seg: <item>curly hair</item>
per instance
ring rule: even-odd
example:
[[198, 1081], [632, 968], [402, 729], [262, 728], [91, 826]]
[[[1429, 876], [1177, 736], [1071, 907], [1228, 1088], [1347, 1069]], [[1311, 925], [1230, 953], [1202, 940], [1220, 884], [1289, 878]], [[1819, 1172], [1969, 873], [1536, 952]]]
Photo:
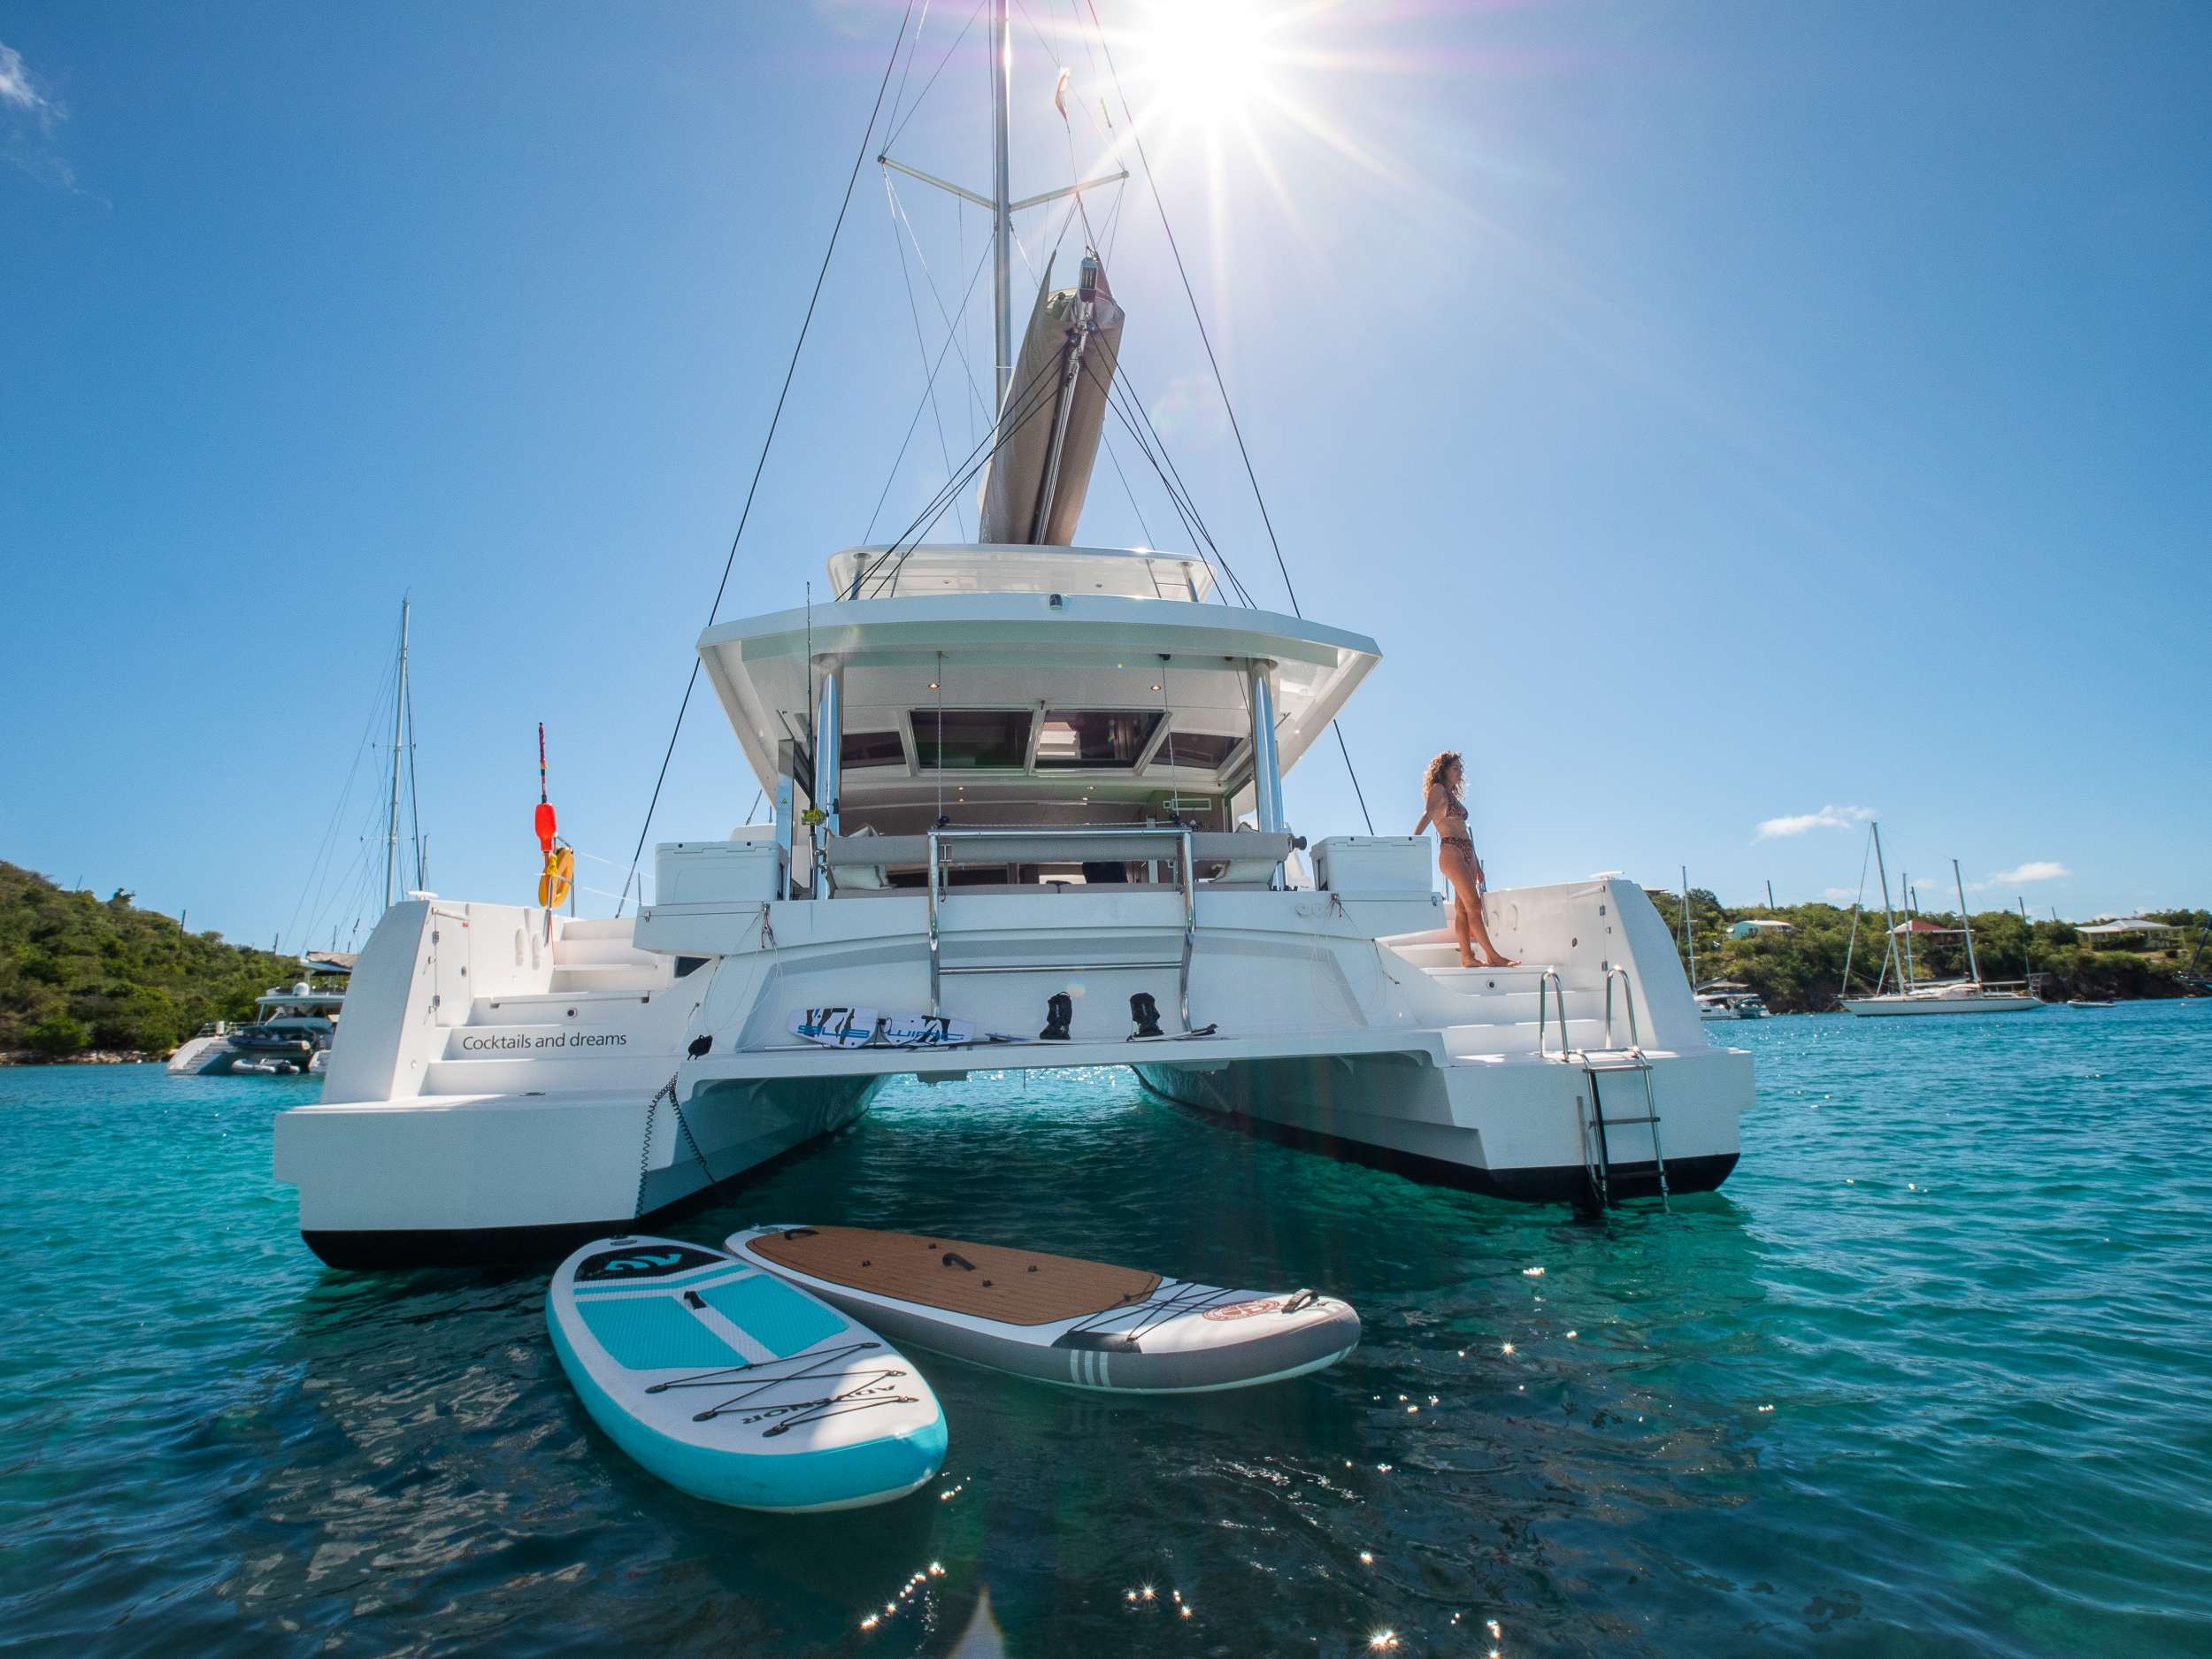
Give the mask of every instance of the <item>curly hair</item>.
[[1425, 772], [1423, 782], [1424, 791], [1434, 787], [1444, 787], [1448, 793], [1457, 795], [1445, 780], [1446, 776], [1455, 765], [1461, 765], [1463, 758], [1458, 751], [1445, 750], [1438, 753], [1429, 764]]

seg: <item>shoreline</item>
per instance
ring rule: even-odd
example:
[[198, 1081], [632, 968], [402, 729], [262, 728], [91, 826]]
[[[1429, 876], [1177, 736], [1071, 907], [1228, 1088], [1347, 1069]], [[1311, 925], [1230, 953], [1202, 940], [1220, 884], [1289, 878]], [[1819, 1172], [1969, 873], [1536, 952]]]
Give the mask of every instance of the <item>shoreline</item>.
[[29, 1050], [0, 1051], [0, 1066], [117, 1065], [149, 1064], [164, 1065], [169, 1056], [157, 1052], [126, 1050], [90, 1050], [65, 1056], [50, 1056]]

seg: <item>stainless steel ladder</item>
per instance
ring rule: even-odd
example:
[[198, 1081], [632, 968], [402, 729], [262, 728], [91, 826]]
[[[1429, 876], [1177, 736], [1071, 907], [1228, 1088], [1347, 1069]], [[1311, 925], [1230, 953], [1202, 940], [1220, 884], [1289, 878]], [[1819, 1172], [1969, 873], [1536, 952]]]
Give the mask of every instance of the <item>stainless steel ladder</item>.
[[[1651, 1063], [1642, 1055], [1632, 988], [1625, 968], [1609, 965], [1605, 971], [1605, 1049], [1599, 1057], [1586, 1050], [1569, 1052], [1563, 1043], [1559, 1058], [1579, 1065], [1588, 1081], [1587, 1104], [1578, 1094], [1577, 1102], [1586, 1173], [1595, 1206], [1601, 1210], [1611, 1207], [1612, 1168], [1609, 1132], [1613, 1129], [1648, 1125], [1662, 1207], [1671, 1211], [1671, 1196], [1662, 1141], [1662, 1121], [1656, 1109]], [[1642, 1117], [1606, 1118], [1598, 1081], [1601, 1074], [1632, 1072], [1641, 1074], [1647, 1111]], [[1631, 1039], [1625, 1050], [1614, 1048], [1614, 981], [1618, 977]], [[1548, 970], [1544, 978], [1554, 981], [1555, 994], [1562, 999], [1562, 1024], [1564, 1027], [1563, 989], [1557, 987], [1555, 974]], [[1540, 1052], [1542, 1047], [1541, 1023], [1542, 985], [1540, 980]]]

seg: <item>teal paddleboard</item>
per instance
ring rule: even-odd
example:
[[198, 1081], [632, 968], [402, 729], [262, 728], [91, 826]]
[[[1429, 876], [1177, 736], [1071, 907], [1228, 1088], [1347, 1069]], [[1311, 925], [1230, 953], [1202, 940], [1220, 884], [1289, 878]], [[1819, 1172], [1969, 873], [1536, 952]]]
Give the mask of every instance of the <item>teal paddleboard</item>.
[[669, 1484], [703, 1500], [782, 1513], [838, 1509], [891, 1501], [918, 1489], [939, 1471], [948, 1445], [945, 1420], [935, 1395], [911, 1363], [880, 1337], [816, 1297], [718, 1249], [664, 1239], [618, 1237], [583, 1246], [559, 1266], [548, 1293], [548, 1325], [560, 1363], [595, 1424], [632, 1459]]

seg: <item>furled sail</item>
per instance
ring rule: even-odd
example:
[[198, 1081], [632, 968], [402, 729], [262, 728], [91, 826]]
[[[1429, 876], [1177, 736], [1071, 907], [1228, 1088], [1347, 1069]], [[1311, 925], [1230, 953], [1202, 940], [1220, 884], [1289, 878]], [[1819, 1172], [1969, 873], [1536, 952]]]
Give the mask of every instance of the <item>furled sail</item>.
[[1102, 436], [1124, 319], [1094, 253], [1087, 253], [1077, 288], [1053, 291], [1048, 270], [1014, 365], [1002, 420], [1007, 428], [985, 472], [979, 499], [979, 541], [987, 543], [1071, 545]]

